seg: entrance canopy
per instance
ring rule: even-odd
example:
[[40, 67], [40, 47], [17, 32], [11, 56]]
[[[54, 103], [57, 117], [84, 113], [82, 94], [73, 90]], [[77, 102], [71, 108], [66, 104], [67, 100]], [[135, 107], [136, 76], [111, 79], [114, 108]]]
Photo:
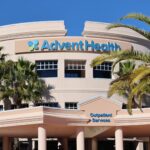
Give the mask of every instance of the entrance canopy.
[[126, 137], [131, 136], [150, 136], [149, 126], [150, 128], [150, 109], [143, 109], [143, 112], [137, 109], [133, 110], [133, 115], [128, 114], [127, 110], [122, 110], [119, 105], [115, 103], [110, 100], [99, 97], [86, 101], [79, 104], [80, 110], [70, 110], [57, 108], [43, 107], [43, 106], [20, 109], [11, 110], [0, 112], [0, 136], [19, 137], [37, 137], [38, 132], [38, 127], [42, 127], [45, 128], [48, 137], [75, 137], [77, 131], [80, 127], [84, 128], [84, 133], [86, 138], [90, 138], [97, 137], [102, 138], [109, 137], [113, 137], [116, 128], [121, 127]]

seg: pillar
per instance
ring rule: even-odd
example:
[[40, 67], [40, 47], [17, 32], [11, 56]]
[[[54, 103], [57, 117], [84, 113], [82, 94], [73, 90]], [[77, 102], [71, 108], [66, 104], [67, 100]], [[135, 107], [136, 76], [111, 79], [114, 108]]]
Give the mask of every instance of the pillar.
[[92, 150], [97, 150], [97, 139], [95, 138], [93, 138], [91, 142]]
[[142, 146], [144, 146], [143, 143], [144, 142], [138, 142], [136, 149], [137, 150], [144, 150], [144, 147]]
[[63, 140], [63, 148], [64, 150], [68, 150], [68, 140], [69, 139], [65, 138]]
[[35, 150], [35, 140], [32, 140], [32, 150]]
[[115, 133], [115, 149], [118, 150], [123, 150], [123, 132], [121, 128], [116, 128]]
[[84, 145], [84, 129], [82, 128], [80, 128], [77, 130], [76, 143], [77, 150], [84, 150], [85, 146]]
[[46, 144], [46, 132], [45, 128], [41, 127], [39, 127], [38, 130], [38, 150], [46, 150], [47, 149]]
[[3, 139], [3, 150], [9, 150], [9, 145], [10, 147], [9, 143], [10, 145], [9, 140], [10, 139], [6, 136], [4, 136]]

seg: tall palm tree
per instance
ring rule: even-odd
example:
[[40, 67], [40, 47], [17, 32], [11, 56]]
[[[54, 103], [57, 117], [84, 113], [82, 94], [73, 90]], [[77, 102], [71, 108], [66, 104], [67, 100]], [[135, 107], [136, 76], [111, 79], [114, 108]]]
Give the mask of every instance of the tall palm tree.
[[[120, 95], [126, 96], [128, 100], [128, 111], [131, 115], [132, 111], [132, 104], [136, 102], [135, 99], [138, 99], [138, 107], [141, 108], [142, 102], [142, 98], [145, 94], [149, 94], [150, 92], [149, 88], [150, 86], [150, 54], [147, 54], [131, 50], [127, 51], [124, 51], [112, 52], [108, 54], [103, 54], [97, 57], [92, 61], [91, 65], [92, 67], [100, 64], [108, 60], [114, 60], [112, 70], [114, 74], [114, 69], [117, 64], [120, 63], [122, 64], [120, 65], [121, 69], [119, 73], [118, 71], [118, 78], [111, 83], [108, 93], [108, 96], [112, 96], [113, 94], [117, 93]], [[135, 69], [135, 66], [130, 64], [127, 60], [135, 61], [142, 61], [143, 63]], [[124, 68], [128, 68], [128, 70], [124, 71]], [[121, 63], [121, 62], [125, 62], [126, 63]]]
[[11, 98], [14, 104], [15, 104], [17, 108], [20, 108], [23, 101], [29, 102], [33, 102], [33, 103], [41, 101], [45, 91], [49, 91], [47, 92], [49, 95], [47, 96], [51, 97], [50, 94], [50, 91], [48, 90], [51, 90], [50, 86], [46, 85], [46, 83], [41, 79], [39, 79], [35, 69], [35, 64], [32, 63], [21, 58], [16, 62], [10, 61], [12, 60], [7, 61], [4, 63], [0, 63], [0, 99], [1, 99], [6, 103], [10, 101]]
[[[13, 64], [13, 61], [9, 60], [10, 61], [5, 61], [5, 59], [7, 55], [8, 54], [4, 54], [2, 53], [3, 47], [0, 47], [0, 100], [3, 100], [4, 104], [4, 109], [10, 109], [11, 103], [10, 99], [9, 99], [11, 92], [9, 88], [7, 80], [6, 80], [9, 74], [8, 73], [10, 69], [12, 64]], [[6, 82], [3, 81], [5, 80]]]

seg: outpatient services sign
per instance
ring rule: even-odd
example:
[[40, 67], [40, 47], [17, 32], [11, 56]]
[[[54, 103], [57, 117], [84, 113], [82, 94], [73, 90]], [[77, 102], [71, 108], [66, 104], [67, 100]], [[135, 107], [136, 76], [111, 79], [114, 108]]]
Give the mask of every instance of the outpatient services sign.
[[90, 117], [91, 117], [90, 121], [94, 123], [102, 123], [100, 122], [106, 123], [110, 123], [112, 118], [112, 113], [90, 113]]
[[23, 53], [29, 53], [56, 52], [60, 52], [58, 51], [65, 52], [85, 52], [100, 53], [113, 51], [117, 51], [122, 50], [131, 49], [131, 45], [128, 43], [127, 43], [120, 41], [109, 39], [92, 38], [80, 37], [45, 37], [47, 38], [41, 37], [37, 37], [39, 38], [32, 38], [16, 40], [15, 42], [15, 46], [16, 54]]

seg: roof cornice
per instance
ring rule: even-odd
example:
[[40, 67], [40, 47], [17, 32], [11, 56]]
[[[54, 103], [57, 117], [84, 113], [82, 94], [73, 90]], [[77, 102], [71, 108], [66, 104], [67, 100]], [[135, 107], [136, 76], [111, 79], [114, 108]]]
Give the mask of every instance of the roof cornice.
[[137, 37], [130, 35], [121, 34], [117, 33], [104, 32], [94, 31], [83, 31], [83, 33], [82, 33], [84, 37], [88, 37], [99, 38], [110, 39], [123, 41], [128, 42], [132, 42], [134, 43], [138, 41], [142, 43], [142, 42], [147, 43], [149, 43], [150, 44], [149, 40], [143, 38]]
[[25, 32], [12, 34], [0, 35], [0, 41], [12, 40], [19, 39], [29, 38], [42, 37], [58, 37], [63, 36], [67, 34], [67, 30], [56, 30], [58, 31], [52, 30], [54, 31], [37, 31], [31, 32], [33, 31], [29, 32]]

